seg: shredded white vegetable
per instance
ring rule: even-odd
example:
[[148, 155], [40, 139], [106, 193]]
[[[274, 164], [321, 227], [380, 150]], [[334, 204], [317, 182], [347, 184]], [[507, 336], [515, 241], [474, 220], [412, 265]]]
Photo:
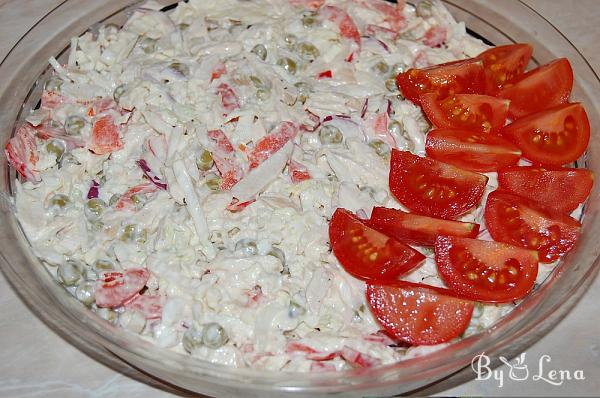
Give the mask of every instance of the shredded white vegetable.
[[[384, 338], [365, 300], [364, 284], [346, 273], [329, 249], [328, 221], [338, 205], [368, 216], [374, 206], [400, 207], [388, 189], [389, 153], [391, 146], [423, 154], [427, 125], [419, 108], [400, 97], [393, 78], [404, 69], [469, 57], [485, 48], [435, 0], [430, 18], [418, 16], [412, 5], [400, 6], [393, 14], [380, 9], [397, 6], [380, 0], [224, 0], [218, 1], [190, 0], [165, 13], [158, 2], [149, 1], [135, 11], [121, 29], [109, 25], [73, 39], [66, 66], [51, 57], [49, 63], [56, 72], [44, 91], [40, 109], [34, 110], [20, 132], [21, 145], [36, 155], [23, 160], [25, 182], [17, 183], [15, 210], [33, 249], [75, 296], [96, 295], [90, 307], [106, 319], [159, 345], [215, 363], [272, 370], [299, 371], [342, 370], [366, 363], [389, 364], [424, 352], [422, 348], [400, 349]], [[488, 325], [512, 307], [486, 306], [468, 331]], [[407, 279], [441, 285], [431, 258]], [[104, 272], [110, 270], [130, 276], [125, 286], [133, 292], [103, 287]], [[445, 35], [439, 43], [426, 42], [426, 33], [435, 27]], [[356, 26], [358, 36], [338, 24], [343, 20]], [[465, 217], [480, 219], [480, 209]]]

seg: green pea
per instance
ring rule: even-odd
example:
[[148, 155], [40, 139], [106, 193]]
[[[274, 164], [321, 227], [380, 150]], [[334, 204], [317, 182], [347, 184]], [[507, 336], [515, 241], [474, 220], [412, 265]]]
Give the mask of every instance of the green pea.
[[134, 240], [134, 238], [136, 231], [136, 225], [132, 224], [125, 226], [121, 235], [120, 240], [126, 242], [130, 242]]
[[119, 102], [120, 98], [125, 94], [127, 87], [125, 84], [120, 84], [122, 85], [117, 86], [114, 91], [113, 94], [113, 99], [117, 102]]
[[139, 46], [142, 50], [144, 53], [148, 54], [153, 53], [156, 49], [157, 40], [149, 38], [150, 37], [143, 37], [139, 42]]
[[95, 283], [91, 281], [83, 281], [77, 286], [75, 293], [76, 298], [86, 306], [90, 306], [94, 303], [95, 299]]
[[302, 18], [302, 23], [305, 28], [310, 28], [316, 25], [317, 23], [317, 19], [312, 15], [307, 15]]
[[267, 57], [267, 50], [265, 46], [261, 44], [257, 44], [252, 48], [251, 53], [253, 53], [258, 56], [261, 60], [265, 61]]
[[106, 203], [102, 199], [96, 198], [92, 198], [87, 201], [84, 207], [84, 213], [86, 217], [89, 221], [95, 221], [99, 219], [104, 211], [106, 207]]
[[416, 15], [419, 17], [424, 18], [428, 18], [432, 16], [433, 15], [432, 10], [432, 6], [433, 8], [432, 2], [429, 0], [422, 0], [417, 4], [416, 9]]
[[50, 127], [55, 128], [59, 128], [63, 126], [57, 121], [53, 119], [49, 119], [51, 120], [48, 122]]
[[381, 75], [387, 75], [389, 71], [389, 66], [386, 62], [382, 61], [379, 61], [372, 67], [373, 71]]
[[77, 284], [81, 280], [83, 276], [82, 270], [74, 261], [68, 261], [58, 266], [57, 275], [59, 280], [63, 285], [68, 286], [73, 286]]
[[240, 251], [246, 255], [249, 256], [258, 254], [258, 250], [257, 246], [256, 241], [255, 241], [251, 239], [241, 239], [236, 243], [235, 247], [235, 251]]
[[408, 65], [407, 65], [404, 63], [397, 63], [392, 66], [391, 71], [392, 77], [394, 77], [394, 79], [397, 75], [402, 73], [408, 69]]
[[288, 34], [284, 36], [284, 40], [286, 44], [289, 48], [294, 48], [298, 40], [296, 36], [292, 34]]
[[388, 125], [388, 131], [393, 135], [397, 136], [401, 136], [405, 135], [405, 131], [404, 127], [402, 123], [396, 120], [392, 120]]
[[324, 145], [340, 144], [343, 140], [343, 135], [340, 130], [336, 127], [331, 125], [325, 125], [320, 128], [319, 132], [319, 136], [320, 142]]
[[256, 94], [257, 99], [261, 100], [259, 101], [264, 101], [270, 98], [271, 94], [271, 90], [263, 88], [259, 88], [261, 89], [257, 89]]
[[62, 210], [66, 208], [71, 202], [70, 198], [67, 195], [63, 194], [55, 194], [49, 199], [48, 204], [48, 209], [56, 211], [57, 210]]
[[178, 74], [182, 77], [186, 77], [190, 74], [190, 70], [188, 66], [186, 64], [179, 62], [174, 62], [169, 65], [169, 68]]
[[191, 353], [196, 349], [202, 346], [202, 332], [195, 327], [191, 327], [184, 332], [182, 339], [182, 343], [183, 347], [186, 352]]
[[369, 141], [369, 144], [375, 151], [380, 157], [382, 157], [386, 158], [390, 156], [391, 152], [391, 148], [388, 144], [381, 140], [377, 139]]
[[61, 159], [60, 158], [59, 168], [63, 167], [70, 164], [76, 165], [80, 165], [81, 164], [73, 154], [69, 153], [64, 153]]
[[211, 174], [207, 175], [205, 179], [205, 183], [208, 189], [211, 191], [215, 192], [220, 190], [220, 186], [222, 181], [222, 179], [212, 172]]
[[141, 194], [135, 194], [131, 196], [131, 200], [134, 204], [137, 209], [141, 209], [145, 204], [147, 201], [147, 199], [145, 195]]
[[265, 84], [262, 79], [257, 76], [253, 75], [250, 75], [249, 78], [250, 80], [256, 88], [264, 88], [269, 86]]
[[398, 90], [395, 78], [391, 78], [386, 80], [385, 85], [388, 90], [388, 91], [393, 92], [399, 91]]
[[205, 149], [202, 149], [200, 153], [196, 158], [196, 164], [199, 170], [206, 171], [210, 170], [213, 167], [214, 163], [212, 152], [209, 151]]
[[312, 44], [307, 42], [302, 42], [304, 43], [300, 43], [297, 47], [297, 50], [301, 58], [307, 61], [311, 62], [315, 60], [319, 57], [320, 53], [316, 46]]
[[288, 310], [288, 316], [291, 318], [296, 318], [301, 316], [305, 314], [306, 312], [306, 308], [294, 301], [290, 301], [289, 307]]
[[46, 146], [46, 148], [47, 152], [55, 155], [57, 163], [61, 163], [60, 162], [66, 150], [66, 145], [64, 141], [56, 139], [54, 139], [49, 142]]
[[56, 76], [52, 76], [45, 82], [44, 86], [44, 90], [48, 92], [60, 92], [62, 86], [64, 82], [62, 79]]
[[115, 265], [111, 260], [107, 259], [98, 259], [93, 263], [92, 268], [94, 270], [99, 274], [106, 271], [111, 271], [115, 269]]
[[73, 115], [66, 118], [64, 125], [64, 129], [67, 135], [73, 136], [81, 134], [81, 130], [85, 127], [86, 121], [83, 117], [77, 115]]
[[118, 202], [122, 195], [118, 194], [113, 194], [109, 200], [109, 206], [113, 206]]
[[96, 221], [91, 221], [90, 224], [92, 231], [96, 232], [101, 231], [104, 229], [105, 225], [101, 220], [94, 220]]
[[147, 238], [147, 230], [144, 228], [142, 228], [135, 224], [129, 224], [124, 227], [121, 235], [120, 240], [127, 243], [135, 243], [142, 244], [146, 242]]
[[277, 65], [281, 67], [289, 73], [293, 75], [295, 74], [297, 69], [297, 65], [295, 61], [287, 57], [285, 57], [278, 59], [277, 64]]
[[108, 308], [98, 308], [96, 312], [102, 318], [113, 324], [117, 322], [118, 318], [118, 314], [115, 310]]
[[205, 325], [204, 326], [202, 334], [202, 343], [207, 347], [213, 349], [219, 348], [225, 344], [228, 340], [228, 336], [224, 328], [218, 323], [213, 322]]
[[294, 85], [298, 90], [300, 92], [311, 92], [312, 90], [312, 89], [311, 85], [305, 82], [299, 81], [300, 82], [296, 82]]
[[427, 133], [432, 128], [432, 124], [425, 118], [419, 118], [418, 120], [417, 118], [417, 123], [421, 132], [423, 133]]
[[298, 92], [297, 100], [298, 100], [303, 104], [306, 102], [312, 89], [312, 87], [308, 84], [304, 82], [298, 82], [293, 85], [297, 88]]

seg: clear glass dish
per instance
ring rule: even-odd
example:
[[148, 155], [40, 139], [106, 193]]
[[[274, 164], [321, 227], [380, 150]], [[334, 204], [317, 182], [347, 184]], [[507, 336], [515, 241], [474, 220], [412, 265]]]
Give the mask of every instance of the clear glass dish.
[[[513, 311], [489, 329], [428, 355], [373, 369], [359, 369], [338, 373], [308, 374], [275, 373], [218, 366], [159, 348], [102, 320], [77, 301], [57, 284], [33, 254], [12, 210], [10, 199], [13, 193], [15, 176], [3, 156], [0, 165], [0, 265], [7, 278], [21, 297], [40, 318], [78, 348], [108, 365], [121, 366], [124, 362], [164, 381], [185, 389], [209, 395], [259, 397], [293, 395], [311, 397], [335, 393], [347, 396], [385, 396], [408, 392], [435, 382], [468, 366], [475, 355], [484, 352], [493, 358], [516, 355], [549, 331], [573, 306], [592, 281], [600, 266], [598, 260], [600, 251], [595, 238], [600, 235], [600, 221], [598, 213], [600, 187], [595, 186], [583, 214], [583, 233], [576, 249], [564, 258], [543, 285], [529, 296]], [[0, 143], [4, 146], [17, 124], [38, 101], [41, 91], [40, 82], [48, 71], [47, 60], [50, 56], [61, 56], [68, 47], [70, 38], [81, 34], [98, 22], [122, 24], [135, 0], [112, 0], [108, 2], [92, 2], [85, 0], [65, 0], [42, 19], [20, 39], [0, 65]], [[492, 1], [482, 0], [443, 0], [457, 20], [464, 21], [472, 33], [496, 45], [517, 42], [529, 42], [535, 47], [534, 63], [542, 64], [558, 57], [567, 57], [573, 66], [575, 81], [572, 98], [585, 104], [592, 128], [592, 137], [587, 154], [577, 163], [600, 174], [600, 80], [581, 53], [551, 24], [527, 5], [517, 0]], [[160, 0], [167, 7], [175, 0]]]

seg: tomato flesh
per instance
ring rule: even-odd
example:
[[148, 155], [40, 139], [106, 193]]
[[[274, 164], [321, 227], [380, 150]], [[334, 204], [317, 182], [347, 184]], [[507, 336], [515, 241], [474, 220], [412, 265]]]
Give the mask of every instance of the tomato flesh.
[[100, 279], [96, 282], [95, 297], [95, 302], [98, 307], [106, 307], [113, 308], [121, 306], [125, 304], [131, 299], [135, 297], [145, 286], [150, 276], [150, 271], [144, 268], [133, 268], [122, 272], [115, 271], [113, 272], [105, 272]]
[[439, 236], [435, 244], [435, 257], [437, 268], [442, 279], [449, 288], [460, 295], [477, 301], [490, 302], [508, 302], [522, 298], [530, 292], [534, 285], [536, 279], [538, 267], [538, 252], [500, 243], [464, 238]]
[[559, 166], [571, 163], [579, 158], [585, 151], [588, 145], [590, 136], [590, 124], [585, 110], [580, 103], [562, 105], [539, 112], [518, 120], [502, 129], [501, 134], [516, 144], [523, 151], [523, 156], [537, 164], [552, 166]]
[[466, 129], [474, 131], [479, 131], [487, 133], [497, 131], [504, 126], [507, 118], [510, 101], [485, 95], [471, 94], [456, 94], [437, 101], [435, 93], [424, 94], [420, 97], [421, 105], [430, 122], [436, 127], [441, 128], [447, 128]]
[[486, 77], [486, 92], [490, 95], [494, 95], [502, 88], [513, 83], [522, 76], [531, 58], [533, 50], [532, 46], [528, 44], [514, 44], [494, 47], [481, 53], [477, 58], [482, 59]]
[[468, 93], [475, 94], [484, 92], [485, 78], [483, 64], [480, 60], [470, 59], [467, 60], [455, 61], [420, 69], [412, 68], [402, 73], [398, 74], [396, 81], [399, 89], [405, 97], [416, 104], [420, 104], [420, 96], [427, 93], [436, 93], [436, 99], [441, 99], [453, 94], [464, 93]]
[[426, 140], [426, 152], [429, 157], [468, 170], [483, 172], [495, 171], [499, 168], [516, 164], [521, 156], [521, 150], [511, 142], [499, 136], [464, 130], [444, 129], [430, 131]]
[[461, 335], [467, 327], [471, 318], [474, 306], [472, 301], [457, 297], [454, 293], [449, 290], [426, 285], [400, 281], [391, 281], [383, 283], [368, 283], [366, 293], [368, 302], [375, 317], [388, 333], [401, 340], [413, 345], [432, 345], [446, 342]]
[[566, 58], [562, 58], [539, 67], [524, 74], [521, 79], [511, 85], [507, 86], [498, 92], [497, 96], [511, 101], [509, 111], [510, 117], [514, 120], [539, 111], [568, 102], [569, 97], [573, 86], [573, 72], [569, 62]]
[[556, 260], [562, 255], [572, 250], [580, 235], [581, 224], [573, 218], [560, 213], [550, 212], [540, 207], [533, 202], [513, 194], [497, 190], [488, 195], [484, 216], [488, 230], [493, 239], [497, 241], [538, 251], [540, 262], [550, 263]]
[[371, 228], [347, 210], [338, 208], [332, 217], [329, 227], [329, 235], [332, 249], [335, 256], [346, 271], [358, 279], [371, 280], [394, 279], [411, 270], [425, 259], [423, 255], [412, 248]]
[[91, 151], [98, 155], [107, 154], [121, 149], [124, 145], [119, 135], [119, 130], [112, 116], [108, 115], [96, 120], [93, 126], [91, 140], [89, 147]]
[[393, 149], [392, 154], [389, 181], [390, 190], [401, 203], [413, 212], [434, 217], [453, 219], [465, 213], [477, 205], [481, 199], [488, 180], [487, 176], [461, 169], [456, 167], [433, 159], [420, 157], [406, 151], [400, 151]]
[[407, 243], [416, 245], [433, 246], [438, 235], [448, 235], [466, 237], [476, 237], [480, 228], [479, 224], [440, 219], [404, 212], [400, 210], [381, 207], [373, 208], [369, 225], [373, 228], [387, 235]]
[[535, 202], [540, 206], [549, 210], [568, 214], [575, 210], [578, 206], [586, 200], [590, 193], [593, 185], [594, 177], [592, 172], [586, 169], [566, 168], [551, 170], [538, 167], [511, 167], [498, 171], [498, 177], [499, 187]]

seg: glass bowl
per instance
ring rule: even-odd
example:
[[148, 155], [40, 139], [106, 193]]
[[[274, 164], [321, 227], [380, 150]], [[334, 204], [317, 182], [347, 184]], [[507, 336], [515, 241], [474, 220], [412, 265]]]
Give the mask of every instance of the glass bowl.
[[[335, 393], [348, 396], [385, 396], [408, 392], [435, 382], [468, 366], [475, 355], [484, 352], [494, 360], [500, 355], [511, 357], [521, 352], [547, 332], [570, 310], [592, 281], [599, 267], [598, 259], [600, 248], [595, 238], [600, 235], [599, 203], [598, 198], [600, 187], [595, 186], [583, 213], [583, 233], [576, 249], [565, 257], [542, 285], [531, 294], [514, 310], [488, 329], [430, 354], [382, 367], [321, 374], [280, 373], [231, 368], [212, 364], [160, 348], [101, 319], [78, 302], [57, 284], [34, 255], [15, 217], [11, 200], [14, 190], [14, 175], [3, 156], [0, 165], [0, 245], [2, 270], [20, 296], [40, 318], [78, 348], [106, 364], [119, 367], [126, 363], [170, 384], [206, 395], [260, 397], [294, 395], [311, 397]], [[47, 61], [50, 56], [64, 56], [71, 37], [80, 35], [98, 22], [123, 24], [135, 0], [112, 0], [108, 2], [80, 0], [65, 0], [36, 24], [20, 39], [0, 65], [0, 131], [2, 147], [12, 134], [16, 125], [39, 100], [41, 87], [38, 83], [49, 70]], [[600, 174], [600, 80], [581, 53], [551, 24], [527, 5], [517, 0], [492, 1], [482, 0], [444, 0], [457, 20], [464, 21], [472, 33], [496, 45], [517, 42], [530, 42], [535, 49], [533, 63], [542, 64], [559, 57], [568, 57], [576, 74], [572, 99], [585, 104], [592, 128], [592, 137], [588, 151], [577, 163]], [[175, 0], [159, 0], [167, 7]]]

